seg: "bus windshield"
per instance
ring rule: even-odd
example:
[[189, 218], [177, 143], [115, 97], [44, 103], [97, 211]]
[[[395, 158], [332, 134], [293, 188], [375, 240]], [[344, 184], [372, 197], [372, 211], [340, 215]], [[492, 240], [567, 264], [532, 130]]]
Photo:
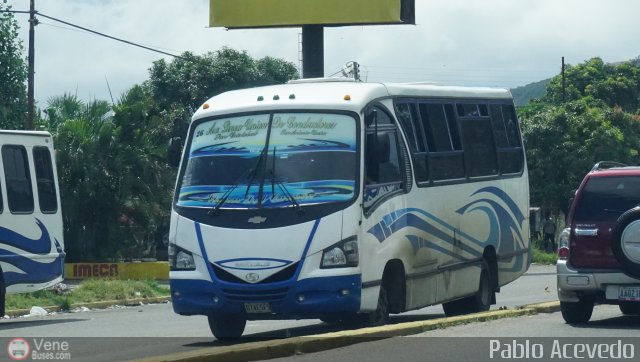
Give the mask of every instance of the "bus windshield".
[[302, 113], [266, 113], [211, 120], [198, 124], [193, 131], [188, 157], [181, 182], [177, 205], [186, 207], [236, 208], [242, 209], [288, 207], [296, 207], [322, 203], [348, 201], [355, 196], [356, 174], [356, 123], [352, 116], [334, 113]]

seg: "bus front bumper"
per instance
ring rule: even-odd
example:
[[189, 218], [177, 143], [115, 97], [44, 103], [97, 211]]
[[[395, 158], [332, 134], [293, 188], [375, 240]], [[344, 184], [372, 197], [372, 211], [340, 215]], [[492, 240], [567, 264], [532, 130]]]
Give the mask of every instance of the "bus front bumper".
[[173, 309], [177, 314], [186, 315], [212, 315], [227, 314], [242, 315], [249, 320], [272, 319], [292, 319], [315, 318], [353, 314], [359, 311], [361, 294], [361, 275], [356, 275], [340, 276], [304, 279], [292, 283], [256, 284], [236, 284], [226, 283], [216, 284], [203, 280], [179, 279], [171, 279], [170, 284]]

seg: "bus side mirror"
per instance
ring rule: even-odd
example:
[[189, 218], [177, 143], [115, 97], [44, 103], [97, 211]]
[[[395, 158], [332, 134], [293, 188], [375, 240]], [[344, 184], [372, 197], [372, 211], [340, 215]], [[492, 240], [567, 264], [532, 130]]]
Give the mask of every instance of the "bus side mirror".
[[377, 124], [377, 111], [374, 107], [365, 117], [365, 125], [368, 127], [372, 126], [374, 124], [378, 125]]
[[181, 137], [174, 137], [170, 139], [168, 147], [167, 158], [169, 165], [173, 167], [177, 167], [179, 166], [181, 154], [183, 146]]

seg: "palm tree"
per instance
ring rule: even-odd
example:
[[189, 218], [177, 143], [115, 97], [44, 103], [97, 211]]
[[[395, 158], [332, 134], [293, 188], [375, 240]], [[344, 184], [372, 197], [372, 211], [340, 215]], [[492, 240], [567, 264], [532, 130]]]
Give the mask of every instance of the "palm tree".
[[69, 260], [94, 260], [115, 259], [123, 257], [140, 257], [156, 241], [159, 228], [167, 228], [173, 174], [162, 158], [160, 148], [153, 141], [153, 124], [145, 119], [144, 112], [133, 113], [128, 111], [131, 106], [122, 102], [114, 107], [103, 101], [95, 101], [85, 104], [74, 96], [66, 95], [50, 100], [46, 114], [48, 124], [56, 138], [58, 166], [65, 228], [65, 240]]

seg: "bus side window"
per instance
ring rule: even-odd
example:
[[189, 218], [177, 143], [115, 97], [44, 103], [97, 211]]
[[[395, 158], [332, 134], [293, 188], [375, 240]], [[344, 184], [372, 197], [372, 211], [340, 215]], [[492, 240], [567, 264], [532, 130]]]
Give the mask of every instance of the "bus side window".
[[34, 147], [33, 151], [33, 155], [36, 174], [36, 178], [40, 210], [44, 213], [55, 213], [57, 210], [57, 197], [50, 152], [48, 148], [44, 147]]
[[395, 182], [402, 182], [400, 159], [398, 152], [397, 136], [395, 132], [380, 132], [376, 133], [371, 133], [367, 134], [367, 148], [366, 152], [367, 156], [366, 162], [367, 166], [367, 174], [366, 176], [367, 184], [379, 184]]
[[367, 129], [365, 144], [365, 174], [364, 205], [365, 209], [368, 209], [386, 196], [400, 192], [405, 190], [407, 177], [404, 173], [403, 160], [404, 152], [398, 136], [397, 129], [393, 120], [389, 115], [380, 108], [376, 108], [376, 120], [369, 125]]
[[460, 179], [465, 178], [464, 150], [462, 151], [460, 136], [452, 104], [430, 103], [419, 103], [419, 112], [426, 138], [429, 154], [429, 159], [430, 175], [434, 181], [440, 181]]
[[498, 150], [498, 155], [501, 174], [515, 174], [522, 171], [524, 162], [524, 156], [514, 108], [510, 105], [490, 105], [493, 132]]
[[417, 102], [408, 101], [400, 101], [395, 104], [395, 109], [398, 120], [407, 138], [409, 144], [409, 148], [413, 162], [415, 178], [418, 184], [428, 182], [429, 180], [429, 173], [428, 156], [424, 139], [424, 135], [417, 108]]
[[493, 138], [491, 122], [487, 119], [476, 118], [461, 120], [460, 122], [467, 163], [467, 173], [469, 177], [489, 176], [498, 174], [498, 165], [495, 146]]
[[27, 152], [24, 146], [6, 145], [2, 147], [2, 156], [3, 160], [9, 210], [16, 213], [32, 213], [34, 210], [34, 204], [31, 179], [28, 164]]

